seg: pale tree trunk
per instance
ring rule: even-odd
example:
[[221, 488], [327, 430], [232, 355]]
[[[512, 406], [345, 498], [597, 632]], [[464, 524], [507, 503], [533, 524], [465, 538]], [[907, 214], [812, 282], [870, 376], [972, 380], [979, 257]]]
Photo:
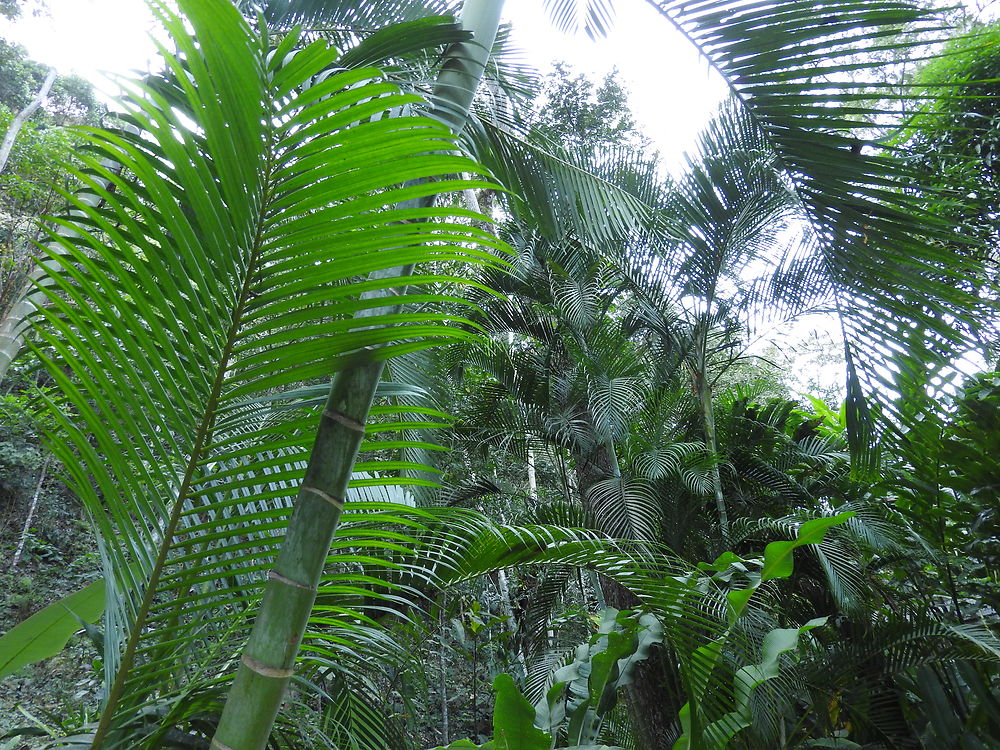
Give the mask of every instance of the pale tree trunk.
[[441, 707], [442, 719], [441, 724], [442, 746], [450, 743], [449, 713], [447, 683], [446, 652], [446, 644], [445, 640], [446, 624], [447, 594], [443, 592], [441, 601], [439, 619], [440, 640], [439, 649], [439, 688], [441, 699]]
[[[0, 321], [0, 383], [5, 378], [7, 370], [22, 348], [27, 327], [28, 316], [45, 303], [47, 296], [41, 286], [45, 286], [50, 275], [60, 271], [58, 263], [42, 255], [19, 293], [14, 303]], [[76, 198], [81, 202], [91, 207], [99, 206], [103, 199], [96, 193], [88, 190], [77, 193]], [[66, 237], [77, 236], [74, 231], [60, 224], [56, 229], [57, 234]], [[120, 172], [120, 166], [110, 160], [102, 160], [102, 166], [113, 172]], [[80, 212], [74, 210], [69, 212], [69, 219], [80, 216]], [[125, 130], [133, 134], [139, 132], [132, 126], [126, 125]], [[108, 182], [103, 182], [100, 187], [104, 189], [108, 189]]]
[[12, 119], [4, 138], [0, 146], [0, 174], [5, 168], [15, 141], [21, 129], [39, 108], [48, 94], [57, 76], [55, 68], [50, 68], [46, 77], [39, 91], [33, 100]]
[[[495, 574], [497, 588], [499, 593], [502, 610], [513, 633], [519, 632], [519, 622], [514, 610], [508, 577], [505, 570], [500, 567]], [[534, 455], [530, 446], [527, 450], [527, 471], [528, 495], [532, 500], [537, 501], [537, 486], [535, 482], [534, 461]], [[527, 675], [527, 664], [520, 645], [515, 645], [515, 658], [523, 675]], [[501, 514], [500, 522], [506, 522]], [[496, 471], [493, 475], [496, 479]]]
[[[0, 322], [0, 380], [2, 380], [7, 368], [20, 349], [21, 344], [22, 322], [28, 313], [34, 309], [34, 302], [26, 302], [35, 281], [43, 275], [39, 268], [29, 276], [29, 282], [23, 287], [14, 304]], [[13, 146], [20, 131], [41, 105], [48, 94], [57, 76], [55, 68], [50, 68], [41, 88], [33, 100], [12, 119], [0, 147], [0, 174], [5, 169]]]
[[706, 445], [712, 456], [712, 464], [710, 474], [719, 522], [719, 527], [724, 545], [728, 545], [729, 533], [729, 520], [718, 463], [719, 455], [711, 385], [708, 379], [707, 364], [708, 317], [707, 313], [702, 322], [702, 328], [698, 342], [698, 357], [693, 376], [693, 383], [699, 402], [699, 408]]
[[22, 348], [27, 325], [27, 317], [45, 301], [45, 294], [35, 286], [47, 276], [49, 269], [37, 264], [28, 277], [27, 281], [18, 293], [16, 300], [0, 321], [0, 382], [5, 378], [7, 370]]
[[538, 501], [537, 484], [535, 461], [535, 455], [533, 449], [529, 446], [527, 449], [527, 472], [528, 494], [533, 501]]
[[[341, 512], [346, 491], [384, 362], [368, 360], [349, 365], [336, 375], [276, 565], [270, 575], [265, 594], [212, 741], [216, 750], [263, 750], [286, 691]], [[463, 28], [472, 32], [474, 42], [459, 44], [450, 49], [435, 87], [435, 115], [457, 132], [463, 127], [472, 98], [484, 71], [499, 25], [503, 0], [466, 0], [460, 17]], [[404, 275], [411, 269], [395, 269], [389, 273]], [[394, 296], [397, 290], [387, 290], [383, 296]]]
[[10, 566], [10, 570], [14, 571], [17, 566], [22, 555], [28, 537], [30, 532], [31, 525], [38, 503], [40, 495], [46, 476], [51, 456], [47, 456], [43, 463], [37, 485], [30, 503], [21, 536]]
[[711, 387], [705, 379], [704, 372], [697, 375], [698, 380], [695, 385], [698, 395], [703, 428], [707, 447], [713, 458], [710, 473], [719, 521], [719, 527], [723, 541], [727, 543], [729, 536], [729, 521], [727, 507], [722, 487], [721, 476], [718, 463], [719, 455]]
[[[537, 483], [535, 467], [535, 455], [533, 449], [528, 445], [526, 458], [527, 474], [528, 496], [533, 502], [537, 503], [538, 497]], [[516, 622], [513, 618], [513, 609], [510, 603], [510, 596], [505, 571], [499, 570], [501, 588], [512, 619], [511, 622], [516, 626]], [[527, 666], [523, 655], [519, 647], [517, 650], [517, 657], [520, 665], [525, 675], [527, 674]], [[550, 638], [554, 635], [553, 631], [549, 631]]]

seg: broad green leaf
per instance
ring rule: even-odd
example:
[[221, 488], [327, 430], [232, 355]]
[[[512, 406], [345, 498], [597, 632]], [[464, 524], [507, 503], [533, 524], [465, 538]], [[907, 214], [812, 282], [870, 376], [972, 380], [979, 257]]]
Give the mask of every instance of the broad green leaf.
[[495, 750], [549, 750], [552, 742], [551, 736], [534, 725], [535, 709], [519, 691], [510, 675], [502, 673], [495, 678], [493, 685], [496, 695], [493, 721]]
[[551, 735], [558, 732], [559, 727], [566, 715], [566, 706], [565, 695], [568, 682], [556, 681], [548, 690], [544, 698], [535, 705], [535, 726]]
[[797, 538], [791, 541], [772, 542], [766, 546], [764, 556], [764, 563], [761, 573], [761, 581], [790, 577], [793, 571], [793, 553], [795, 549], [807, 544], [816, 544], [822, 541], [827, 530], [833, 526], [843, 523], [849, 518], [854, 516], [854, 512], [846, 512], [829, 517], [813, 519], [802, 524], [798, 531]]
[[101, 579], [66, 597], [46, 607], [14, 627], [0, 638], [0, 680], [28, 664], [53, 656], [64, 648], [71, 635], [81, 628], [80, 620], [90, 623], [96, 622], [105, 610], [105, 580]]

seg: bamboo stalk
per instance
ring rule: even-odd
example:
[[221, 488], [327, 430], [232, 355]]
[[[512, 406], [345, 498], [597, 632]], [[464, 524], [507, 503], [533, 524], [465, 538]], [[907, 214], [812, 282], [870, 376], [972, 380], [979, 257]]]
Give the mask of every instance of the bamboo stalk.
[[314, 601], [328, 551], [341, 514], [354, 463], [364, 434], [364, 423], [375, 393], [368, 383], [380, 376], [383, 363], [369, 359], [358, 363], [344, 371], [344, 376], [336, 378], [322, 415], [308, 467], [296, 500], [295, 507], [277, 563], [270, 574], [264, 598], [212, 745], [217, 748], [237, 750], [264, 747], [283, 698]]
[[[262, 603], [211, 745], [218, 750], [262, 750], [265, 746], [291, 676], [332, 540], [340, 519], [347, 488], [364, 433], [364, 426], [385, 363], [368, 355], [342, 369], [335, 377], [277, 564], [270, 575]], [[504, 0], [466, 0], [461, 15], [462, 26], [473, 33], [473, 42], [454, 45], [447, 56], [435, 87], [435, 115], [457, 132], [462, 128], [496, 36]], [[385, 272], [405, 276], [413, 270], [409, 267]], [[397, 292], [389, 290], [376, 296], [390, 296]]]

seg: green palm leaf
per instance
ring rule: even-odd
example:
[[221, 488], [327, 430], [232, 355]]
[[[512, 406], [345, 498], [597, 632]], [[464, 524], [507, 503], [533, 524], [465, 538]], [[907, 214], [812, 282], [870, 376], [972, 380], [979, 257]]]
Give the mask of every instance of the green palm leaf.
[[[975, 334], [964, 322], [993, 314], [964, 280], [974, 276], [975, 252], [957, 256], [952, 249], [955, 238], [951, 224], [927, 205], [942, 202], [959, 214], [978, 198], [948, 188], [937, 178], [927, 178], [909, 164], [902, 146], [884, 144], [879, 135], [900, 124], [904, 113], [899, 102], [918, 97], [918, 90], [864, 71], [934, 54], [930, 46], [951, 34], [943, 15], [916, 3], [893, 0], [823, 0], [819, 2], [739, 0], [693, 4], [678, 0], [649, 0], [649, 4], [692, 42], [721, 73], [777, 154], [780, 168], [792, 184], [815, 235], [816, 251], [812, 262], [799, 261], [786, 268], [783, 283], [800, 289], [807, 280], [831, 291], [831, 303], [843, 321], [848, 373], [848, 420], [851, 451], [859, 470], [871, 470], [876, 457], [870, 399], [874, 396], [884, 414], [892, 408], [880, 394], [893, 387], [889, 361], [895, 351], [914, 350], [944, 366], [971, 347]], [[553, 0], [554, 16], [566, 29], [573, 29], [585, 3]], [[606, 13], [611, 3], [588, 0], [585, 14]], [[919, 97], [946, 97], [949, 92], [920, 90]], [[805, 305], [815, 304], [815, 295], [807, 295]]]
[[[217, 681], [247, 628], [284, 527], [318, 418], [315, 408], [299, 408], [276, 417], [266, 399], [297, 384], [328, 375], [367, 347], [378, 346], [379, 358], [468, 335], [446, 315], [385, 311], [359, 295], [367, 289], [400, 285], [392, 275], [366, 282], [368, 272], [428, 261], [493, 261], [495, 241], [443, 208], [396, 208], [402, 201], [483, 184], [447, 176], [480, 171], [473, 162], [449, 154], [453, 138], [443, 125], [405, 113], [419, 100], [380, 80], [378, 72], [365, 68], [326, 76], [337, 54], [321, 42], [293, 51], [297, 34], [280, 41], [274, 53], [226, 1], [183, 3], [186, 21], [158, 2], [154, 8], [177, 44], [178, 54], [166, 54], [167, 72], [157, 84], [138, 86], [124, 104], [143, 137], [93, 130], [85, 132], [91, 152], [79, 179], [106, 200], [100, 209], [67, 195], [81, 219], [54, 218], [55, 224], [76, 230], [72, 236], [50, 232], [50, 264], [60, 270], [42, 285], [50, 304], [39, 313], [35, 351], [64, 394], [52, 408], [60, 427], [48, 439], [97, 527], [108, 585], [106, 672], [109, 691], [99, 736], [136, 748], [124, 729], [145, 706]], [[403, 464], [387, 462], [356, 467], [388, 473], [361, 482], [383, 486]], [[370, 553], [360, 558], [348, 533], [339, 562], [377, 560]], [[124, 166], [121, 175], [101, 165], [104, 158]]]
[[331, 26], [352, 29], [356, 34], [373, 31], [389, 22], [413, 21], [435, 15], [454, 14], [459, 3], [452, 0], [381, 0], [359, 3], [354, 0], [238, 0], [237, 5], [245, 12], [262, 11], [269, 24], [278, 27], [288, 27], [295, 24]]

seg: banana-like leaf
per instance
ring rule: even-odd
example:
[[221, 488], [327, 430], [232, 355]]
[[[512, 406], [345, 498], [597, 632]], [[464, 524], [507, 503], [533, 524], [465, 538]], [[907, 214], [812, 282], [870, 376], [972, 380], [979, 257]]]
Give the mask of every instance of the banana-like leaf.
[[764, 556], [764, 562], [761, 574], [762, 582], [776, 578], [787, 578], [793, 572], [793, 551], [800, 546], [820, 543], [829, 528], [843, 523], [854, 515], [853, 511], [848, 511], [837, 515], [821, 518], [817, 518], [807, 521], [800, 526], [795, 540], [772, 542], [766, 546]]
[[89, 584], [84, 588], [49, 605], [12, 628], [0, 638], [0, 680], [8, 676], [24, 666], [52, 656], [62, 650], [70, 637], [81, 628], [80, 622], [95, 623], [104, 612], [105, 583], [103, 579]]

